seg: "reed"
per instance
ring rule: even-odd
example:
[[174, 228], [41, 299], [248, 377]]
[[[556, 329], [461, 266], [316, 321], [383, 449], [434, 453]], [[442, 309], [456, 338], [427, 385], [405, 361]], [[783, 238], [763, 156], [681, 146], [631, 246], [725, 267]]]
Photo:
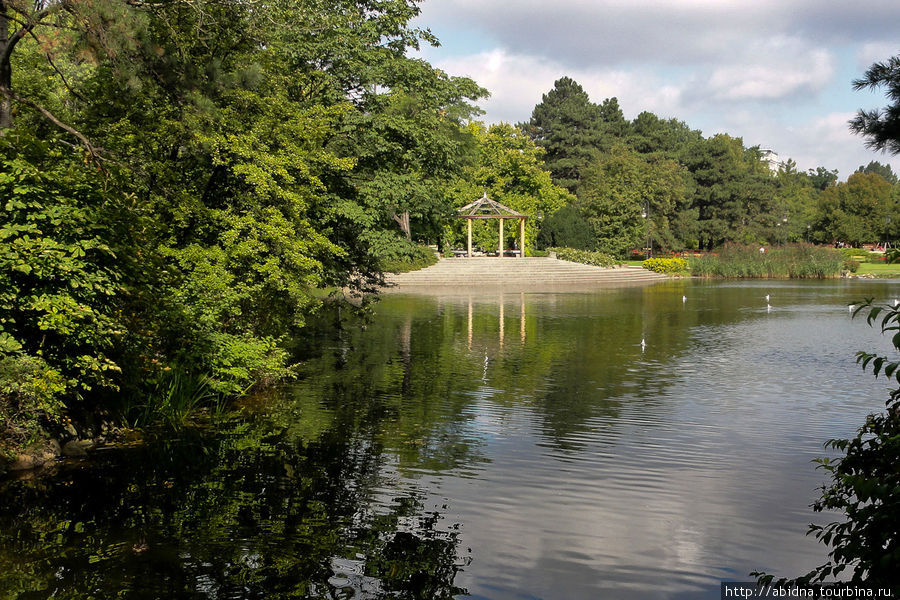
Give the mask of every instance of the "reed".
[[757, 246], [726, 245], [718, 254], [707, 254], [689, 259], [689, 264], [692, 275], [703, 277], [742, 278], [785, 278], [818, 279], [840, 277], [845, 261], [838, 250], [807, 244], [793, 244], [772, 248], [762, 254]]

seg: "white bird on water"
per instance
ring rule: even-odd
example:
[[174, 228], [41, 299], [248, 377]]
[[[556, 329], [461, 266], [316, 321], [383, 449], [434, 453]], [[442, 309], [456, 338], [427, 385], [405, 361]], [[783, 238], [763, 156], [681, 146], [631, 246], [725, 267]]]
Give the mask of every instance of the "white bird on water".
[[643, 352], [644, 352], [646, 345], [645, 339], [643, 337], [640, 344], [642, 351]]
[[682, 299], [684, 304], [685, 302], [686, 304], [687, 298], [687, 297], [683, 295]]
[[848, 312], [852, 313], [853, 311], [856, 307], [857, 306], [853, 304], [849, 304], [851, 305], [848, 305]]
[[767, 302], [768, 303], [770, 299], [770, 295], [768, 293], [765, 297], [765, 298]]
[[900, 300], [896, 299], [894, 299], [893, 302], [893, 307], [897, 308], [899, 304], [900, 306]]

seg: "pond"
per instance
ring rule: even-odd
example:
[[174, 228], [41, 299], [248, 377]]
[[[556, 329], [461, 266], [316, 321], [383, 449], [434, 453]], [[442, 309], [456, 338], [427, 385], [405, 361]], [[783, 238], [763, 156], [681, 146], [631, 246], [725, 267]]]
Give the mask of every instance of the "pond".
[[368, 324], [332, 315], [296, 342], [302, 378], [273, 394], [247, 399], [231, 412], [169, 440], [96, 451], [88, 460], [70, 460], [50, 472], [0, 481], [0, 598], [486, 598], [718, 598], [720, 580], [747, 580], [754, 569], [798, 576], [824, 560], [827, 549], [805, 535], [808, 523], [831, 519], [808, 508], [825, 476], [813, 463], [828, 438], [852, 435], [868, 413], [883, 407], [888, 385], [855, 366], [856, 350], [890, 352], [889, 341], [848, 313], [847, 303], [870, 295], [883, 302], [900, 296], [900, 281], [702, 282], [685, 280], [583, 293], [506, 293], [384, 297]]

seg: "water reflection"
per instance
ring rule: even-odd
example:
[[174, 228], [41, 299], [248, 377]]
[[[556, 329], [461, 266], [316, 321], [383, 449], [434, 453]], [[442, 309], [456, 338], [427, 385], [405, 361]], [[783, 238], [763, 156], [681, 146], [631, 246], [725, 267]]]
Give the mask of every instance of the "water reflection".
[[883, 387], [853, 365], [854, 350], [886, 348], [888, 343], [847, 317], [846, 302], [866, 296], [895, 298], [898, 284], [765, 282], [712, 284], [681, 281], [648, 287], [607, 290], [589, 294], [461, 294], [455, 297], [389, 296], [378, 307], [368, 327], [327, 318], [298, 343], [304, 377], [280, 393], [244, 403], [243, 414], [173, 441], [102, 453], [91, 463], [72, 463], [55, 476], [0, 485], [0, 598], [111, 596], [213, 598], [450, 598], [645, 598], [718, 597], [719, 579], [745, 579], [754, 568], [799, 574], [823, 559], [823, 549], [804, 535], [820, 474], [810, 464], [826, 438], [851, 434], [866, 412], [883, 405]]

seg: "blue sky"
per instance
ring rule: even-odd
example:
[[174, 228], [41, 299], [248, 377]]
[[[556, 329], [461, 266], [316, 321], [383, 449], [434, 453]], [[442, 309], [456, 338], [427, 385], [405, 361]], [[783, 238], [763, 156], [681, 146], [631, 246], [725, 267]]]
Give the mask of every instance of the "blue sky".
[[900, 159], [865, 149], [863, 139], [849, 133], [847, 122], [858, 109], [885, 106], [883, 93], [853, 92], [851, 84], [871, 63], [900, 53], [900, 3], [896, 0], [862, 0], [855, 2], [820, 0], [481, 0], [425, 0], [417, 25], [430, 28], [442, 42], [439, 48], [424, 48], [421, 55], [450, 74], [469, 76], [491, 91], [492, 97], [481, 104], [488, 122], [528, 120], [532, 109], [560, 76], [567, 75], [579, 82], [596, 102], [615, 96], [628, 119], [647, 109], [663, 118], [676, 117], [709, 136], [720, 132], [742, 137], [746, 145], [756, 145], [776, 151], [782, 159], [793, 158], [802, 170], [822, 166], [838, 170], [842, 181], [860, 166], [876, 159], [900, 173]]

